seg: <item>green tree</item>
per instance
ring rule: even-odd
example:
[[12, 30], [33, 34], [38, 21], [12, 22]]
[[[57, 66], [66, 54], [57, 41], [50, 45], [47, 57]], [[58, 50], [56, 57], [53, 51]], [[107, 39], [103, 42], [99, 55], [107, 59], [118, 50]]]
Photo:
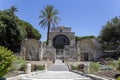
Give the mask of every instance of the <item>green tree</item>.
[[92, 39], [96, 37], [92, 35], [90, 36], [86, 36], [78, 37], [80, 36], [75, 36], [75, 41], [77, 41], [75, 42], [80, 41], [84, 39]]
[[100, 33], [100, 36], [98, 37], [102, 44], [104, 49], [111, 50], [115, 50], [119, 47], [120, 43], [120, 34], [119, 36], [120, 32], [120, 17], [116, 17], [112, 19], [110, 20], [112, 21], [108, 21], [105, 26], [104, 25]]
[[2, 46], [0, 46], [0, 78], [4, 76], [6, 74], [11, 70], [12, 64], [15, 58], [16, 57], [12, 54], [14, 53], [12, 52], [6, 48], [5, 48]]
[[0, 26], [1, 24], [0, 29], [1, 29], [0, 32], [1, 45], [5, 46], [12, 50], [15, 49], [12, 47], [18, 47], [18, 43], [20, 46], [20, 42], [24, 39], [25, 35], [24, 33], [24, 29], [18, 25], [19, 20], [18, 17], [13, 14], [14, 13], [9, 12], [9, 10], [3, 10], [5, 11], [0, 11]]
[[26, 33], [26, 38], [31, 39], [35, 39], [39, 40], [41, 37], [41, 35], [37, 29], [36, 29], [29, 23], [21, 20], [22, 24], [25, 29]]
[[14, 13], [18, 11], [18, 8], [14, 6], [11, 6], [9, 10], [8, 8], [8, 11], [14, 14]]
[[13, 50], [11, 51], [15, 51], [15, 52], [20, 50], [20, 47], [21, 43], [25, 38], [26, 36], [28, 39], [32, 39], [31, 38], [39, 40], [41, 37], [41, 36], [38, 30], [37, 30], [29, 23], [19, 19], [19, 18], [13, 13], [17, 11], [17, 8], [15, 7], [11, 7], [11, 8], [6, 10], [0, 11], [0, 45], [8, 47], [8, 49]]
[[52, 27], [56, 27], [54, 26], [57, 25], [60, 19], [57, 15], [58, 15], [58, 11], [52, 6], [51, 5], [49, 6], [50, 5], [46, 6], [42, 11], [41, 9], [41, 13], [39, 17], [41, 19], [39, 23], [39, 26], [40, 24], [42, 28], [46, 28], [44, 27], [48, 28], [47, 33], [47, 41], [46, 45], [50, 44], [49, 43], [48, 39], [49, 41], [49, 33], [51, 25]]

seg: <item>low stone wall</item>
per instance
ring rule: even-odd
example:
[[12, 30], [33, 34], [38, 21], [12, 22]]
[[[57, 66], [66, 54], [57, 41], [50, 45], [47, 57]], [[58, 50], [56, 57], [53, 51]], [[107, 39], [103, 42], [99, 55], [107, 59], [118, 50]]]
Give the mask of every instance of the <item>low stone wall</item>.
[[97, 76], [93, 74], [84, 74], [84, 73], [79, 71], [71, 70], [71, 72], [72, 72], [83, 75], [84, 76], [88, 77], [94, 80], [116, 80], [114, 79], [109, 78], [109, 79], [98, 76]]
[[67, 64], [69, 68], [70, 69], [71, 69], [71, 65], [77, 66], [81, 64], [88, 63], [89, 65], [89, 62], [76, 61], [75, 62], [71, 61], [65, 61]]
[[47, 64], [47, 67], [50, 67], [53, 63], [53, 61], [48, 60], [50, 61], [47, 60], [45, 61], [26, 61], [32, 64], [33, 65], [43, 65]]
[[79, 64], [90, 63], [89, 61], [66, 61], [67, 64], [70, 65], [78, 66]]
[[24, 74], [17, 76], [5, 79], [8, 80], [24, 80], [22, 79], [28, 76], [33, 76], [39, 73], [41, 73], [46, 72], [44, 70], [42, 71], [32, 72], [29, 74]]

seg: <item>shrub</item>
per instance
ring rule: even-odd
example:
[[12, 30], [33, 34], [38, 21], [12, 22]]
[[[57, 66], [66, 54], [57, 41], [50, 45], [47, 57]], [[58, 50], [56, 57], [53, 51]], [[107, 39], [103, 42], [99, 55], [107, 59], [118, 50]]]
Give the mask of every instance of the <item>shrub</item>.
[[95, 62], [91, 62], [89, 66], [90, 73], [93, 73], [98, 71], [99, 69], [99, 64]]
[[44, 70], [45, 68], [45, 66], [43, 65], [32, 65], [32, 69], [31, 67], [32, 72], [35, 71], [40, 70]]
[[120, 57], [118, 60], [118, 66], [117, 68], [120, 72]]
[[119, 77], [115, 80], [120, 80], [120, 77]]
[[115, 74], [114, 77], [115, 79], [120, 80], [120, 74]]
[[115, 69], [116, 70], [118, 66], [118, 61], [112, 60], [114, 61], [108, 61], [106, 65], [113, 67], [113, 69]]
[[32, 63], [31, 68], [32, 73], [34, 70], [35, 72], [35, 70], [34, 66], [35, 67]]
[[8, 50], [9, 49], [2, 47], [4, 46], [0, 46], [0, 78], [4, 76], [6, 74], [11, 70], [12, 64], [15, 58], [15, 56], [14, 56], [12, 51]]
[[84, 67], [84, 64], [80, 64], [77, 66], [79, 71], [83, 71]]
[[105, 59], [104, 58], [100, 58], [99, 60], [100, 64], [104, 65], [105, 63]]
[[45, 66], [43, 65], [37, 65], [37, 70], [44, 70], [45, 68]]
[[19, 70], [27, 63], [25, 61], [22, 57], [18, 56], [17, 56], [14, 61], [12, 65], [12, 70], [18, 71]]
[[108, 57], [104, 59], [106, 60], [104, 61], [113, 61], [115, 59]]
[[76, 66], [71, 65], [71, 69], [74, 70], [78, 70], [78, 67]]
[[25, 71], [26, 65], [24, 63], [24, 66], [23, 64], [19, 70], [20, 71]]
[[100, 70], [113, 70], [113, 67], [105, 65], [100, 65]]

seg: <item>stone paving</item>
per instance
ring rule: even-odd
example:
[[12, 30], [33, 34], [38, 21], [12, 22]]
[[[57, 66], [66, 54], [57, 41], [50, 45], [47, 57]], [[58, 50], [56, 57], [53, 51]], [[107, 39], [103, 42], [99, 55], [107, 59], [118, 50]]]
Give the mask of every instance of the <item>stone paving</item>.
[[86, 77], [76, 73], [70, 72], [66, 63], [62, 63], [62, 60], [56, 60], [54, 64], [49, 67], [48, 70], [41, 73], [39, 73], [35, 75], [28, 76], [21, 79], [22, 80], [93, 80], [88, 77]]
[[49, 79], [53, 80], [56, 79], [60, 79], [73, 80], [92, 80], [90, 78], [83, 76], [80, 75], [72, 72], [66, 71], [46, 71], [46, 72], [33, 76], [29, 76], [23, 79], [24, 80], [39, 80], [48, 79], [49, 80]]
[[62, 62], [61, 60], [56, 60], [55, 63], [48, 68], [48, 71], [69, 71], [67, 64]]

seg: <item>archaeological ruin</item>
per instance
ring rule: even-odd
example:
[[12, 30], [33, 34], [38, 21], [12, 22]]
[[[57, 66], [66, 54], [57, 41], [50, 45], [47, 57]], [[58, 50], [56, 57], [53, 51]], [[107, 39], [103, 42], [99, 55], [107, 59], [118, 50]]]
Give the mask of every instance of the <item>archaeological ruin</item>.
[[75, 32], [72, 32], [70, 27], [69, 27], [59, 26], [61, 27], [51, 28], [51, 30], [49, 34], [49, 45], [45, 45], [45, 43], [32, 39], [28, 39], [24, 40], [21, 46], [21, 56], [25, 57], [24, 58], [24, 59], [33, 61], [44, 60], [51, 60], [60, 59], [64, 60], [81, 61], [95, 61], [97, 60], [103, 55], [102, 52], [101, 46], [96, 39], [87, 39], [80, 41], [76, 43], [75, 40]]

